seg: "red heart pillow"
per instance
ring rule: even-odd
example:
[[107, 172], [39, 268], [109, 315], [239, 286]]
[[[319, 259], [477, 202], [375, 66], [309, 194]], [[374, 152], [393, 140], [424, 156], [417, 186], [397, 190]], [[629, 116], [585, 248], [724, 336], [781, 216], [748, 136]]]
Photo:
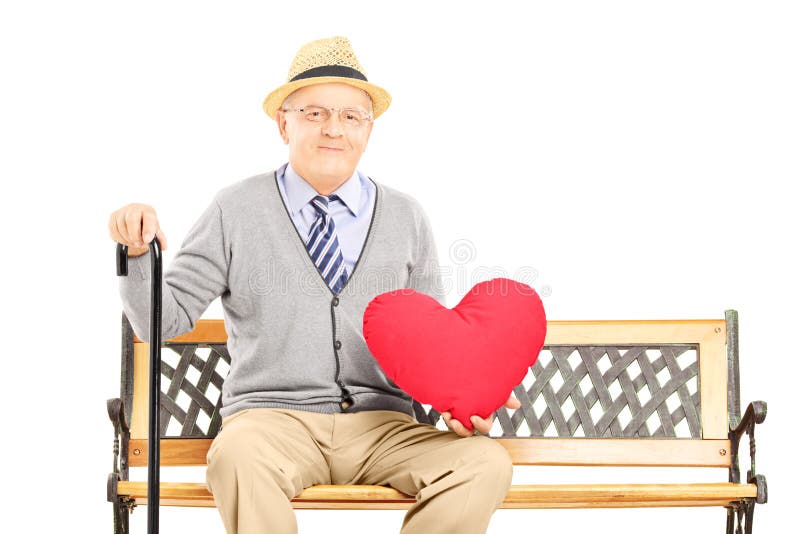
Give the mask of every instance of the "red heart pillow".
[[380, 294], [370, 301], [363, 316], [363, 333], [368, 347], [387, 376], [417, 401], [430, 405], [439, 412], [448, 411], [468, 429], [473, 428], [469, 419], [473, 414], [485, 418], [504, 405], [514, 387], [521, 383], [529, 368], [534, 365], [543, 345], [546, 332], [546, 318], [542, 302], [535, 290], [528, 285], [506, 278], [496, 278], [475, 285], [453, 309], [444, 308], [431, 296], [409, 289], [401, 289]]

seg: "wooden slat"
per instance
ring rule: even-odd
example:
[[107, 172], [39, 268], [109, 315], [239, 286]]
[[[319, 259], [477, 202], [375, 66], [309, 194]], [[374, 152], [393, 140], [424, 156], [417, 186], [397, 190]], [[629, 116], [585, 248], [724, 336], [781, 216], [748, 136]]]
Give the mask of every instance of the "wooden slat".
[[702, 437], [706, 439], [725, 439], [728, 435], [727, 397], [728, 391], [728, 369], [726, 343], [727, 337], [725, 322], [721, 321], [700, 343], [698, 353], [700, 372], [698, 379], [700, 391], [700, 395], [702, 430]]
[[[513, 485], [500, 508], [604, 508], [690, 506], [725, 506], [732, 501], [744, 498], [756, 498], [756, 485], [724, 483], [671, 484], [613, 484]], [[293, 508], [303, 509], [408, 509], [416, 499], [387, 486], [354, 485], [348, 486], [320, 485], [307, 488], [292, 501]], [[161, 483], [160, 492], [162, 505], [197, 506], [214, 506], [213, 497], [202, 483]], [[123, 481], [118, 483], [118, 494], [136, 499], [137, 504], [146, 504], [147, 482], [133, 482]]]
[[[696, 343], [705, 338], [718, 327], [725, 331], [725, 321], [716, 319], [706, 320], [556, 320], [547, 321], [547, 332], [545, 344], [569, 345], [578, 344], [651, 343]], [[223, 319], [199, 319], [192, 331], [168, 340], [172, 342], [201, 343], [223, 343], [228, 341]], [[134, 342], [143, 343], [140, 339], [134, 335]]]
[[579, 484], [557, 485], [518, 485], [513, 487], [506, 499], [508, 503], [519, 502], [526, 503], [537, 502], [542, 503], [555, 502], [564, 503], [575, 502], [580, 503], [588, 501], [602, 503], [650, 502], [659, 501], [679, 502], [685, 500], [696, 501], [733, 499], [741, 497], [756, 497], [756, 485], [724, 483], [666, 484]]
[[[189, 332], [167, 340], [167, 342], [184, 343], [223, 343], [227, 342], [227, 333], [224, 327], [224, 320], [220, 319], [201, 319], [196, 322], [193, 330]], [[134, 343], [144, 343], [137, 337], [134, 333]]]
[[569, 345], [632, 344], [674, 344], [697, 343], [714, 335], [716, 328], [722, 328], [724, 341], [725, 320], [711, 319], [713, 320], [614, 320], [592, 321], [548, 321], [545, 345]]
[[734, 499], [727, 499], [723, 500], [681, 501], [660, 501], [638, 502], [595, 502], [591, 501], [583, 502], [555, 503], [549, 502], [527, 503], [505, 503], [499, 508], [508, 509], [577, 509], [600, 508], [648, 508], [671, 507], [701, 507], [718, 506], [722, 507], [729, 506]]
[[[578, 502], [564, 503], [504, 503], [498, 508], [505, 509], [578, 509], [601, 508], [649, 508], [672, 507], [725, 507], [730, 505], [733, 500], [709, 500], [707, 501], [672, 501], [613, 503]], [[410, 508], [414, 500], [400, 502], [390, 501], [376, 501], [367, 503], [351, 502], [331, 502], [327, 503], [292, 501], [293, 509], [314, 510], [406, 510]], [[161, 498], [161, 506], [198, 507], [215, 507], [214, 500], [195, 500], [167, 499]], [[147, 505], [147, 498], [134, 498], [136, 505]]]
[[[204, 500], [213, 499], [211, 494], [203, 483], [193, 483], [183, 482], [179, 483], [167, 482], [160, 482], [160, 499]], [[138, 498], [147, 496], [147, 482], [141, 481], [119, 481], [117, 488], [118, 495], [124, 495]]]
[[[599, 439], [593, 438], [493, 438], [506, 448], [515, 465], [613, 466], [723, 467], [730, 467], [730, 440], [618, 438]], [[165, 466], [179, 466], [206, 465], [206, 454], [212, 439], [161, 439], [161, 464]], [[147, 465], [147, 440], [130, 440], [129, 466], [140, 467]]]
[[[186, 439], [166, 438], [161, 440], [160, 449], [160, 465], [165, 466], [199, 466], [206, 465], [206, 455], [212, 441], [211, 439]], [[133, 467], [145, 467], [148, 462], [148, 448], [146, 439], [131, 439], [129, 443], [129, 465]]]
[[[724, 500], [710, 501], [666, 501], [635, 503], [597, 503], [593, 502], [579, 503], [504, 503], [498, 508], [505, 509], [578, 509], [601, 508], [649, 508], [672, 507], [725, 507], [731, 504], [732, 500]], [[410, 508], [414, 500], [400, 502], [378, 501], [368, 503], [346, 502], [319, 503], [315, 502], [291, 501], [294, 509], [321, 510], [406, 510]], [[215, 507], [213, 500], [199, 500], [161, 499], [161, 506], [200, 507]], [[138, 498], [134, 501], [138, 505], [147, 505], [147, 498]]]
[[730, 467], [730, 440], [672, 439], [624, 438], [496, 438], [499, 443], [506, 447], [515, 465], [611, 466], [658, 466], [681, 467]]
[[148, 435], [148, 428], [147, 423], [148, 419], [149, 385], [149, 344], [145, 343], [134, 343], [133, 400], [130, 431], [131, 438], [136, 439], [147, 439]]

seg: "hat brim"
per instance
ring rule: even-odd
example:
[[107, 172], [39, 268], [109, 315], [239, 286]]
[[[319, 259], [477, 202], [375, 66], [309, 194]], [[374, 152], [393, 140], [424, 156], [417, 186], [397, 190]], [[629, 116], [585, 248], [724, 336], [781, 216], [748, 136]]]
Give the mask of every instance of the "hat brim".
[[297, 80], [283, 85], [268, 94], [264, 101], [262, 106], [267, 115], [274, 119], [276, 118], [276, 112], [286, 98], [293, 92], [303, 87], [324, 83], [344, 83], [356, 87], [365, 91], [370, 95], [373, 106], [373, 118], [379, 117], [389, 106], [391, 102], [391, 97], [387, 91], [382, 88], [371, 83], [356, 79], [336, 76], [324, 76]]

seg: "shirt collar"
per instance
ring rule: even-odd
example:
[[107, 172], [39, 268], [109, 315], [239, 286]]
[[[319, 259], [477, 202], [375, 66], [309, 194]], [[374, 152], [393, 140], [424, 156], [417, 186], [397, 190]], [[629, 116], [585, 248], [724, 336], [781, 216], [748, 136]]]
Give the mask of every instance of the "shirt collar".
[[[290, 211], [292, 215], [298, 212], [316, 196], [319, 194], [311, 185], [294, 170], [290, 163], [285, 166], [284, 179], [284, 186]], [[332, 193], [338, 195], [354, 216], [358, 216], [359, 211], [362, 187], [358, 171], [356, 170], [351, 177]]]

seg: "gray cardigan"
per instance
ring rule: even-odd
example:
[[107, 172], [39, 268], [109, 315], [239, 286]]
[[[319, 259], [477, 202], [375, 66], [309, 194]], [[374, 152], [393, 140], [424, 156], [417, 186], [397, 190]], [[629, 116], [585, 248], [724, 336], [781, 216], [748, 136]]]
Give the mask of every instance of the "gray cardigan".
[[[432, 230], [421, 205], [409, 195], [372, 180], [378, 191], [368, 234], [353, 273], [337, 298], [321, 277], [291, 219], [278, 188], [275, 170], [236, 182], [220, 190], [191, 229], [163, 275], [162, 338], [166, 340], [192, 330], [197, 320], [215, 298], [221, 296], [232, 366], [223, 386], [221, 416], [226, 416], [243, 409], [258, 407], [288, 408], [324, 413], [372, 410], [395, 410], [414, 416], [410, 397], [384, 374], [366, 345], [362, 331], [363, 314], [369, 301], [380, 293], [407, 287], [429, 295], [444, 305], [444, 292]], [[129, 277], [118, 277], [123, 308], [138, 338], [149, 342], [150, 253], [129, 260]]]

